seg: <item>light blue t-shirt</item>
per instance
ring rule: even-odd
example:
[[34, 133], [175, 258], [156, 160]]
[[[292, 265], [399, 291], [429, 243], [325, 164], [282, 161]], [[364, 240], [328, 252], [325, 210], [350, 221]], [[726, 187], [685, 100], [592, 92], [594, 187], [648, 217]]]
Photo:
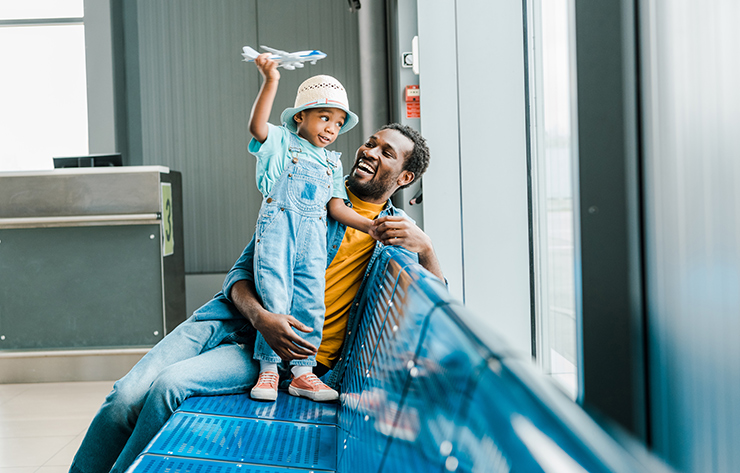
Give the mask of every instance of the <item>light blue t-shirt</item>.
[[[283, 173], [287, 164], [291, 158], [289, 152], [291, 131], [282, 126], [276, 126], [268, 123], [268, 135], [264, 143], [260, 143], [253, 137], [249, 144], [248, 149], [257, 159], [256, 168], [256, 180], [258, 188], [264, 197], [268, 195], [273, 185]], [[317, 147], [298, 135], [295, 135], [299, 141], [301, 149], [308, 159], [332, 170], [333, 190], [332, 197], [347, 199], [346, 191], [343, 180], [343, 173], [341, 161], [337, 160], [338, 166], [334, 167], [329, 165], [327, 161], [327, 155], [328, 151], [323, 148]]]

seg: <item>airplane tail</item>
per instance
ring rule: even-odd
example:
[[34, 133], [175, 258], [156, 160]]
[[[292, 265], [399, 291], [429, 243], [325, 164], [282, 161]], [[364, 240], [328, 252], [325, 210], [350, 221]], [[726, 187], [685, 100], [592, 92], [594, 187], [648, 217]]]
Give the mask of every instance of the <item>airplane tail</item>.
[[255, 50], [249, 46], [244, 46], [242, 56], [244, 57], [244, 61], [248, 61], [246, 62], [252, 61], [258, 57], [260, 53]]

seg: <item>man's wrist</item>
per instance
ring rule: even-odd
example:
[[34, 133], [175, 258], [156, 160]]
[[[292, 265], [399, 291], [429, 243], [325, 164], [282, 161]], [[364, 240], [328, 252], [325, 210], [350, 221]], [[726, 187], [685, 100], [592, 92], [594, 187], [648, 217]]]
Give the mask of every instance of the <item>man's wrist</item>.
[[435, 252], [432, 244], [430, 239], [427, 244], [427, 249], [424, 250], [417, 253], [419, 260], [419, 264], [436, 276], [442, 280], [445, 280]]
[[422, 248], [418, 253], [420, 258], [425, 258], [434, 257], [435, 254], [432, 242], [428, 235], [424, 234], [424, 240]]
[[424, 263], [428, 262], [433, 259], [435, 255], [434, 251], [430, 248], [431, 249], [425, 249], [416, 254], [418, 254], [419, 261], [422, 266], [426, 266]]
[[256, 297], [253, 287], [250, 285], [251, 281], [245, 279], [234, 282], [231, 288], [230, 295], [232, 302], [241, 314], [256, 328], [259, 324], [262, 317], [262, 312], [266, 310], [261, 305]]

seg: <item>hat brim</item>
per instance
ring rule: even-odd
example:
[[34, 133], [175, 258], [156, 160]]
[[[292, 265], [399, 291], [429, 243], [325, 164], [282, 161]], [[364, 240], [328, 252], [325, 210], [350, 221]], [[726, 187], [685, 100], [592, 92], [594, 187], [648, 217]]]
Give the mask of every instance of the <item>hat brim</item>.
[[345, 112], [347, 116], [344, 124], [340, 130], [339, 134], [345, 133], [355, 127], [359, 121], [357, 115], [338, 104], [318, 103], [299, 107], [287, 108], [282, 112], [280, 119], [282, 124], [292, 132], [297, 134], [297, 124], [293, 118], [296, 113], [304, 110], [318, 108], [337, 108]]

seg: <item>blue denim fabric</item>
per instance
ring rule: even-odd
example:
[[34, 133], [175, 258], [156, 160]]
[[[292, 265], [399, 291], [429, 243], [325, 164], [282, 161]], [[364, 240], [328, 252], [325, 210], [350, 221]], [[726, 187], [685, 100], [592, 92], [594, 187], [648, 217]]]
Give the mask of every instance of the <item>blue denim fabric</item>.
[[[328, 152], [326, 158], [331, 160], [324, 166], [307, 159], [295, 137], [291, 134], [291, 148], [292, 159], [263, 201], [256, 226], [254, 262], [255, 286], [265, 308], [270, 312], [291, 315], [300, 322], [313, 329], [310, 333], [295, 331], [308, 342], [316, 346], [321, 342], [325, 311], [324, 302], [326, 252], [326, 205], [332, 194], [332, 171], [328, 166], [335, 167], [338, 157]], [[258, 333], [254, 350], [255, 359], [272, 363], [280, 363], [281, 359]], [[315, 356], [302, 360], [292, 360], [291, 365], [316, 366]]]
[[[368, 264], [361, 286], [353, 302], [348, 315], [347, 333], [340, 356], [332, 370], [325, 376], [325, 383], [334, 389], [339, 389], [349, 355], [353, 348], [356, 330], [359, 323], [358, 312], [363, 300], [365, 287], [368, 277], [375, 268], [375, 263], [382, 252], [384, 245], [376, 241], [376, 246]], [[254, 282], [253, 262], [254, 254], [255, 238], [253, 238], [247, 246], [226, 277], [221, 291], [214, 298], [230, 300], [231, 287], [238, 281], [245, 280]], [[327, 220], [327, 259], [326, 266], [328, 267], [336, 255], [346, 232], [346, 226], [333, 219], [329, 216]], [[407, 216], [402, 210], [395, 208], [389, 200], [387, 204], [378, 217], [392, 215]], [[222, 313], [220, 314], [211, 314], [210, 317], [229, 318], [228, 314]], [[407, 252], [413, 260], [418, 261], [418, 254]], [[351, 202], [346, 199], [345, 204], [351, 207]]]
[[209, 312], [231, 312], [228, 302], [213, 300], [170, 333], [136, 364], [128, 374], [117, 382], [94, 418], [76, 455], [69, 471], [86, 473], [107, 472], [124, 472], [184, 400], [192, 395], [227, 394], [244, 392], [254, 384], [260, 367], [252, 358], [252, 348], [256, 331], [244, 319], [220, 320], [198, 320]]

